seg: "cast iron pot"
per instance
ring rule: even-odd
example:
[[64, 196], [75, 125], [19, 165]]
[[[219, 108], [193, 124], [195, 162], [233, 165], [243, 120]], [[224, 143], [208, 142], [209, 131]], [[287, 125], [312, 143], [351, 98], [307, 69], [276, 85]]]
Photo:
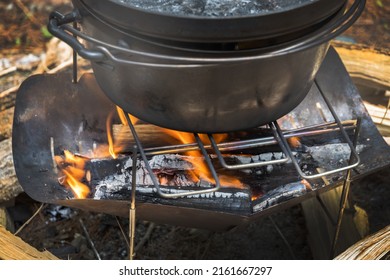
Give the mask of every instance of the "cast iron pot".
[[[189, 46], [180, 42], [186, 41], [156, 38], [129, 30], [108, 21], [93, 10], [93, 4], [87, 5], [88, 1], [72, 0], [76, 9], [65, 17], [55, 11], [51, 16], [48, 27], [53, 34], [72, 46], [83, 57], [91, 60], [94, 73], [100, 86], [108, 97], [127, 112], [149, 123], [181, 131], [207, 133], [218, 133], [248, 129], [269, 123], [288, 113], [302, 101], [310, 89], [316, 74], [326, 53], [331, 39], [345, 31], [359, 16], [364, 8], [365, 0], [355, 0], [352, 6], [345, 12], [343, 7], [323, 21], [315, 29], [296, 38], [290, 33], [286, 35], [293, 40], [281, 39], [274, 45], [268, 42], [266, 46], [257, 47], [257, 36], [253, 47], [245, 41], [246, 48], [242, 50], [216, 48], [215, 45], [225, 45], [226, 41], [213, 42], [210, 49], [199, 48], [197, 43]], [[80, 22], [83, 32], [78, 31], [67, 24], [74, 21]], [[85, 48], [74, 36], [87, 40], [89, 48]], [[157, 25], [159, 16], [151, 13], [158, 18], [153, 22]], [[97, 3], [108, 2], [113, 5], [112, 1], [97, 1]], [[168, 16], [173, 21], [176, 16]], [[280, 37], [286, 38], [285, 32]]]

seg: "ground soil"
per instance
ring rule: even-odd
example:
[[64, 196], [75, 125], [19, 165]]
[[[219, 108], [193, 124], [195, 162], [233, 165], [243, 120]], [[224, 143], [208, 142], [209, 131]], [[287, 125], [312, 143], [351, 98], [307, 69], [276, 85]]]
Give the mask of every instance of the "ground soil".
[[[312, 253], [307, 240], [307, 231], [301, 207], [297, 205], [244, 227], [232, 231], [219, 233], [210, 231], [151, 223], [146, 221], [137, 221], [135, 244], [138, 245], [136, 258], [143, 259], [312, 259]], [[97, 259], [90, 241], [92, 241], [101, 259], [128, 259], [128, 253], [125, 236], [128, 231], [128, 219], [51, 205], [45, 205], [41, 212], [18, 234], [22, 239], [40, 250], [47, 249], [62, 259]], [[29, 14], [21, 8], [17, 1], [0, 2], [0, 35], [1, 57], [9, 57], [20, 54], [37, 53], [44, 51], [49, 38], [44, 29], [49, 12], [55, 9], [70, 10], [69, 1], [63, 0], [22, 0]], [[390, 196], [390, 178], [388, 170], [384, 170], [354, 183], [352, 190], [352, 199], [368, 213], [370, 225], [370, 232], [374, 232], [390, 224], [390, 207], [388, 203]], [[341, 39], [353, 41], [382, 49], [389, 49], [390, 39], [389, 24], [390, 0], [369, 0], [364, 14], [353, 27], [345, 33]], [[14, 206], [7, 209], [14, 223], [13, 227], [16, 231], [28, 220], [41, 204], [22, 194], [16, 198]]]

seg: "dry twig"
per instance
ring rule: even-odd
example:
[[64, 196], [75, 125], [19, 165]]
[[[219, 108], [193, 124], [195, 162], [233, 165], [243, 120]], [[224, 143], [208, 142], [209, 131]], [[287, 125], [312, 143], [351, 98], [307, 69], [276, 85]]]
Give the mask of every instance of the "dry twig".
[[[69, 60], [64, 62], [52, 69], [47, 71], [48, 74], [54, 74], [72, 65], [73, 61], [71, 60]], [[13, 93], [19, 89], [20, 85], [19, 85], [12, 87], [0, 93], [0, 99], [5, 97]], [[36, 72], [33, 74], [42, 74], [37, 72]]]
[[33, 15], [29, 10], [23, 3], [21, 0], [14, 0], [15, 4], [19, 7], [30, 21], [34, 24], [38, 26], [42, 25], [41, 24]]
[[14, 235], [16, 236], [17, 235], [34, 219], [40, 212], [45, 206], [46, 208], [46, 204], [42, 203], [40, 206], [32, 216], [17, 230]]
[[7, 75], [13, 72], [17, 71], [17, 67], [15, 66], [11, 66], [13, 67], [10, 67], [1, 71], [0, 72], [0, 77]]
[[126, 243], [128, 249], [130, 246], [129, 241], [126, 234], [125, 233], [123, 228], [117, 216], [115, 216], [116, 221], [119, 227], [123, 237]]
[[94, 243], [90, 237], [90, 236], [82, 219], [80, 217], [79, 221], [85, 235], [85, 236], [89, 243], [94, 253], [98, 260], [101, 260], [100, 254], [98, 252], [94, 244]]
[[155, 225], [154, 223], [150, 223], [148, 228], [145, 234], [138, 244], [136, 246], [134, 251], [136, 252], [142, 248], [146, 242], [147, 241], [149, 240], [152, 233], [154, 229]]

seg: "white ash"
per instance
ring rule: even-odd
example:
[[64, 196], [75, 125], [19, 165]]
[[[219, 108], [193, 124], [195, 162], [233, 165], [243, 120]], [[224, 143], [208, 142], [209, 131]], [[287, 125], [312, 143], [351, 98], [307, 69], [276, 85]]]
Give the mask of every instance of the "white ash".
[[220, 17], [243, 16], [264, 14], [286, 10], [302, 6], [308, 3], [319, 0], [111, 0], [111, 1], [153, 12], [163, 13], [177, 15], [211, 17]]
[[[331, 166], [336, 165], [340, 166], [348, 163], [351, 151], [348, 144], [344, 143], [338, 143], [336, 144], [329, 144], [318, 146], [308, 147], [308, 151], [316, 162]], [[358, 145], [356, 148], [357, 154], [361, 153], [364, 149], [366, 145]]]
[[[249, 156], [241, 155], [233, 155], [229, 156], [229, 157], [237, 160], [238, 162], [246, 164], [249, 163], [266, 162], [264, 161], [278, 160], [282, 159], [286, 157], [282, 152], [267, 152], [269, 153], [265, 153], [257, 155], [247, 155]], [[296, 152], [293, 153], [296, 154]]]
[[[162, 169], [179, 170], [181, 171], [186, 170], [191, 170], [193, 169], [193, 165], [188, 161], [186, 161], [190, 159], [193, 160], [197, 160], [193, 157], [191, 157], [174, 154], [168, 154], [166, 155], [159, 155], [152, 157], [152, 158], [149, 162], [150, 167], [153, 169], [164, 170]], [[132, 160], [133, 159], [129, 158], [124, 165], [123, 169], [130, 169], [132, 166]], [[137, 161], [137, 166], [140, 166], [140, 162], [144, 162], [142, 161]]]
[[[267, 152], [269, 153], [265, 153], [257, 155], [232, 155], [228, 157], [236, 160], [238, 164], [246, 164], [262, 162], [269, 161], [278, 160], [286, 158], [286, 154], [285, 156], [282, 152]], [[271, 173], [274, 169], [274, 165], [267, 165], [265, 166], [267, 173]], [[253, 171], [250, 169], [241, 169], [240, 171], [247, 174], [252, 174]], [[264, 172], [263, 171], [259, 169], [260, 170], [256, 170], [256, 174], [261, 176]], [[298, 154], [295, 152], [293, 152], [293, 156], [294, 155]]]
[[200, 157], [199, 159], [192, 157], [184, 156], [173, 154], [167, 154], [169, 155], [155, 156], [149, 161], [149, 163], [152, 169], [165, 169], [186, 170], [193, 170], [193, 165], [187, 160], [202, 160]]

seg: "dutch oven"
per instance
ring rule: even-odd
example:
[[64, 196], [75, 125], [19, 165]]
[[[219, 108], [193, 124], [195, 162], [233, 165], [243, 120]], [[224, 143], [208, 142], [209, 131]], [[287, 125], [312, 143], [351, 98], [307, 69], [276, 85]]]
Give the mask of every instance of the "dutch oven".
[[[364, 10], [365, 0], [356, 0], [346, 9], [347, 1], [329, 0], [314, 0], [292, 1], [292, 5], [281, 9], [255, 15], [222, 17], [188, 16], [155, 12], [126, 5], [110, 0], [73, 0], [74, 11], [66, 15], [55, 12], [51, 14], [48, 28], [50, 32], [70, 45], [81, 56], [90, 60], [97, 82], [111, 100], [127, 112], [149, 123], [181, 131], [205, 133], [217, 133], [249, 129], [274, 121], [294, 109], [307, 95], [328, 48], [329, 41], [349, 28]], [[76, 21], [80, 23], [82, 32], [68, 24]], [[74, 37], [80, 37], [88, 43], [86, 48]]]

